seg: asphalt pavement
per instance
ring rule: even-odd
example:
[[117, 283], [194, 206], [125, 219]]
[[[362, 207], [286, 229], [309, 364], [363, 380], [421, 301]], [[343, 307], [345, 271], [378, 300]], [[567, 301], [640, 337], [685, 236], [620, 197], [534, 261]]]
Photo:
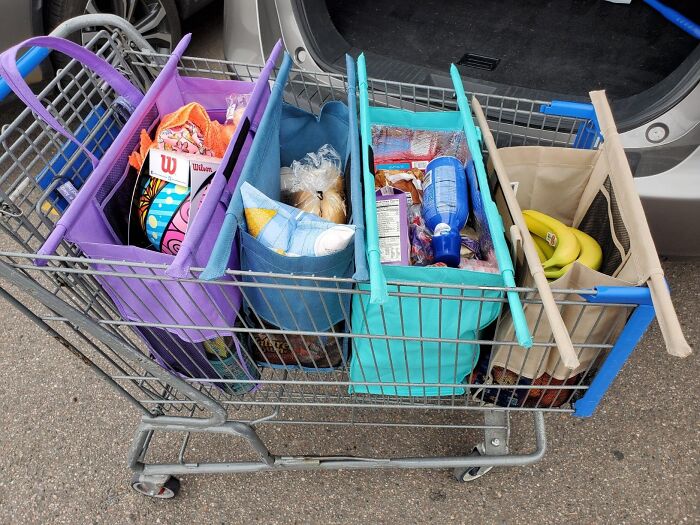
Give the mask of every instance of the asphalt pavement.
[[[583, 421], [564, 415], [547, 416], [548, 450], [544, 460], [534, 466], [494, 470], [476, 483], [457, 483], [447, 470], [293, 472], [183, 477], [181, 494], [173, 501], [156, 501], [137, 495], [129, 486], [131, 475], [124, 462], [139, 415], [71, 354], [4, 302], [0, 304], [0, 523], [446, 523], [700, 523], [699, 415], [700, 367], [697, 353], [684, 360], [667, 355], [655, 323], [633, 354], [594, 417]], [[263, 431], [275, 453], [296, 454], [326, 451], [351, 453], [368, 449], [397, 454], [406, 449], [424, 454], [467, 452], [476, 440], [474, 433], [451, 430], [369, 429], [343, 431], [323, 428], [288, 427]], [[695, 350], [700, 342], [700, 260], [676, 260], [663, 263], [685, 333]], [[205, 17], [189, 24], [196, 36], [192, 55], [221, 56], [221, 19], [210, 9]], [[237, 456], [242, 444], [219, 436], [195, 436], [194, 450], [218, 457]], [[532, 429], [526, 416], [515, 417], [513, 432], [514, 445], [527, 448]], [[156, 443], [157, 450], [172, 451], [175, 441]]]

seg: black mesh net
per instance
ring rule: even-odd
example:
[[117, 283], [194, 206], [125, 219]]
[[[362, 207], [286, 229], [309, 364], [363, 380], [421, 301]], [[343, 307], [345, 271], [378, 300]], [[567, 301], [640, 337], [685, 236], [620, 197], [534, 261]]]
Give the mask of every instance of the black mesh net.
[[599, 271], [608, 275], [614, 275], [623, 262], [630, 248], [629, 234], [622, 218], [609, 175], [595, 197], [580, 224], [579, 229], [590, 235], [600, 244], [603, 254], [603, 261]]

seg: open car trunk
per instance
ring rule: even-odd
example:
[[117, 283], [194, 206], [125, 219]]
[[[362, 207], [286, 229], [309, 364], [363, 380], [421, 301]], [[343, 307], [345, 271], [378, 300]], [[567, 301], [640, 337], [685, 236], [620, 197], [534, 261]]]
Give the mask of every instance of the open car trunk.
[[[316, 45], [310, 50], [318, 63], [328, 70], [342, 70], [342, 57], [345, 52], [355, 54], [366, 51], [370, 76], [404, 82], [450, 86], [448, 71], [450, 63], [458, 63], [468, 90], [537, 99], [587, 99], [587, 91], [604, 88], [612, 102], [618, 123], [624, 129], [639, 125], [669, 109], [697, 83], [700, 76], [700, 51], [697, 40], [672, 24], [641, 0], [633, 0], [630, 5], [612, 3], [601, 0], [496, 0], [296, 0], [297, 19], [303, 21], [302, 28]], [[700, 19], [700, 3], [666, 0], [667, 4], [694, 20]]]

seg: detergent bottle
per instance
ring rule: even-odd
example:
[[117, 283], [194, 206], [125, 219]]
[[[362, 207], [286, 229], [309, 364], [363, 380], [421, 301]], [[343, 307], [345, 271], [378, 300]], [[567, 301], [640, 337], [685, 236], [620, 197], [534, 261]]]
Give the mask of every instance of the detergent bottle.
[[428, 228], [433, 232], [432, 245], [436, 262], [441, 262], [452, 267], [458, 267], [460, 262], [460, 254], [461, 242], [460, 231], [464, 226], [469, 215], [469, 205], [467, 184], [464, 165], [456, 158], [448, 156], [435, 158], [428, 163], [423, 182], [422, 214]]

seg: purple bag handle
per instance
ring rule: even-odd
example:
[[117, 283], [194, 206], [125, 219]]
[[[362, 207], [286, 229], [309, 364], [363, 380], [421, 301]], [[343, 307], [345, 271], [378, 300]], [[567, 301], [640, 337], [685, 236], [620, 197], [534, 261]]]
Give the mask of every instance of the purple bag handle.
[[[120, 132], [111, 147], [107, 150], [102, 158], [102, 162], [107, 166], [112, 165], [117, 159], [120, 154], [119, 148], [113, 147], [121, 140], [123, 144], [140, 131], [142, 119], [150, 105], [154, 103], [163, 85], [177, 69], [179, 61], [191, 39], [191, 35], [187, 34], [182, 38], [173, 51], [167, 62], [145, 95], [141, 96], [141, 102], [136, 108], [129, 119]], [[80, 217], [83, 210], [88, 207], [95, 194], [109, 172], [108, 168], [94, 171], [84, 184], [71, 204], [56, 224], [52, 232], [38, 251], [38, 255], [50, 255], [54, 254], [68, 230]], [[45, 264], [45, 259], [38, 259], [35, 264]]]
[[[166, 271], [167, 275], [174, 278], [184, 278], [189, 277], [189, 270], [192, 264], [195, 252], [210, 225], [210, 221], [219, 202], [226, 192], [232, 175], [255, 116], [262, 101], [265, 90], [269, 89], [268, 84], [269, 78], [284, 48], [284, 43], [280, 39], [273, 49], [255, 84], [243, 117], [225, 153], [221, 163], [222, 173], [218, 172], [213, 176], [210, 187], [207, 192], [207, 197], [217, 195], [216, 199], [205, 198], [190, 229], [187, 233], [174, 260]], [[231, 194], [235, 188], [230, 188]]]
[[135, 107], [141, 102], [143, 95], [127, 79], [105, 60], [71, 41], [59, 37], [41, 36], [28, 39], [8, 49], [0, 55], [0, 73], [14, 93], [32, 110], [42, 119], [57, 132], [72, 142], [90, 158], [93, 168], [97, 166], [98, 159], [51, 115], [28, 86], [18, 68], [17, 63], [17, 54], [21, 48], [33, 46], [44, 47], [59, 51], [76, 60], [106, 81], [118, 94], [122, 96]]

